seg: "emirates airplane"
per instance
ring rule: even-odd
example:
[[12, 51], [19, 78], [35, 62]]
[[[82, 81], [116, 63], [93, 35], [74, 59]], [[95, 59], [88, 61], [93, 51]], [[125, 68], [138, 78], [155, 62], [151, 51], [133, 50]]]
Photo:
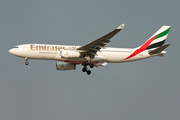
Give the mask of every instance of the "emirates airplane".
[[153, 35], [143, 44], [141, 46], [134, 48], [115, 48], [105, 47], [105, 45], [109, 45], [110, 41], [111, 38], [124, 28], [124, 24], [123, 24], [119, 26], [119, 27], [105, 35], [93, 41], [82, 46], [57, 45], [45, 44], [26, 44], [18, 45], [13, 48], [9, 50], [10, 53], [16, 56], [23, 58], [25, 58], [25, 65], [29, 65], [28, 59], [50, 60], [54, 60], [59, 62], [56, 62], [56, 69], [59, 70], [65, 71], [66, 70], [75, 70], [77, 64], [81, 64], [83, 67], [82, 72], [86, 72], [90, 76], [91, 72], [88, 67], [88, 66], [91, 68], [95, 67], [106, 66], [108, 62], [109, 63], [118, 63], [129, 62], [148, 58], [156, 56], [164, 56], [165, 53], [166, 55], [166, 51], [163, 51], [171, 44], [164, 44], [170, 30], [171, 26], [163, 26]]

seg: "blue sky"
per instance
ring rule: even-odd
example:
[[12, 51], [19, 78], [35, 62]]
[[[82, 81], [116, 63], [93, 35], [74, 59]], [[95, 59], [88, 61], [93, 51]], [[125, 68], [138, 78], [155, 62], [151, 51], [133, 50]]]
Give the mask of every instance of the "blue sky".
[[[29, 1], [19, 0], [0, 0], [0, 14], [1, 18], [0, 23], [0, 55], [1, 53], [0, 62], [0, 119], [5, 120], [30, 120], [34, 119], [43, 120], [53, 120], [62, 119], [67, 120], [71, 119], [76, 120], [84, 119], [89, 120], [95, 119], [102, 120], [107, 120], [112, 119], [117, 120], [124, 119], [128, 120], [132, 119], [139, 120], [150, 120], [154, 119], [158, 120], [163, 119], [163, 120], [176, 119], [180, 118], [180, 99], [179, 94], [180, 88], [179, 73], [180, 69], [179, 62], [179, 36], [180, 26], [179, 22], [180, 16], [179, 12], [180, 10], [179, 6], [180, 2], [175, 0], [168, 1], [156, 0], [147, 1], [139, 0], [110, 0], [93, 0], [89, 1], [79, 0], [74, 1], [72, 0], [38, 0], [40, 1], [33, 0]], [[110, 40], [111, 47], [136, 47], [142, 44], [162, 26], [167, 25], [172, 26], [166, 42], [173, 44], [165, 50], [167, 50], [165, 57], [156, 57], [144, 60], [129, 63], [109, 64], [105, 67], [92, 69], [92, 74], [89, 76], [81, 72], [82, 66], [78, 65], [76, 70], [67, 72], [57, 71], [55, 65], [56, 61], [51, 61], [29, 60], [30, 64], [27, 66], [24, 65], [25, 60], [12, 55], [8, 52], [10, 48], [14, 47], [15, 45], [29, 43], [38, 43], [68, 45], [83, 45], [109, 32], [117, 27], [122, 23], [126, 23], [124, 29]]]

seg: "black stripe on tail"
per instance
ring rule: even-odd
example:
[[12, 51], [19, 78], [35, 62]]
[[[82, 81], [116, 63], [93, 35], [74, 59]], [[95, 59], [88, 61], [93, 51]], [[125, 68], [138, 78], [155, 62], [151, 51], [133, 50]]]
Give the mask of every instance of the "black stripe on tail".
[[158, 47], [162, 46], [165, 42], [166, 39], [160, 42], [149, 45], [146, 49], [146, 50]]

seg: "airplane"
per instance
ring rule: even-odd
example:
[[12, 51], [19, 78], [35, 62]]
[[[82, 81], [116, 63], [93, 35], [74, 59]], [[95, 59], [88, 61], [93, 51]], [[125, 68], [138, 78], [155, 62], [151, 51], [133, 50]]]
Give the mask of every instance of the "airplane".
[[89, 70], [88, 65], [90, 68], [97, 67], [106, 66], [108, 62], [109, 63], [119, 63], [135, 61], [144, 59], [156, 56], [164, 56], [165, 53], [166, 55], [166, 51], [163, 51], [171, 44], [164, 44], [170, 30], [171, 26], [163, 26], [153, 35], [143, 44], [141, 46], [134, 48], [119, 48], [105, 47], [106, 45], [110, 45], [110, 39], [119, 32], [123, 29], [125, 24], [121, 24], [120, 26], [112, 31], [101, 37], [93, 41], [82, 46], [59, 45], [45, 44], [37, 44], [35, 43], [31, 44], [27, 44], [17, 45], [13, 48], [9, 50], [10, 53], [16, 56], [23, 58], [25, 58], [25, 65], [29, 65], [28, 59], [50, 60], [54, 60], [59, 62], [56, 62], [56, 69], [61, 71], [74, 70], [76, 69], [76, 65], [81, 64], [83, 67], [82, 72], [86, 72], [88, 76], [89, 75], [91, 74], [91, 70]]

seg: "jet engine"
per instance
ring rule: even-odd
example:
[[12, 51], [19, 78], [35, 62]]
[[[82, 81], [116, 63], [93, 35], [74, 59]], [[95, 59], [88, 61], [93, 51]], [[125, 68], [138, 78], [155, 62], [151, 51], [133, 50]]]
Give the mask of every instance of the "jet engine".
[[61, 57], [64, 58], [76, 58], [80, 57], [80, 53], [76, 51], [68, 50], [62, 50], [61, 53]]
[[70, 70], [75, 70], [76, 68], [76, 64], [67, 63], [61, 62], [57, 62], [56, 65], [56, 69], [59, 70], [63, 71]]

